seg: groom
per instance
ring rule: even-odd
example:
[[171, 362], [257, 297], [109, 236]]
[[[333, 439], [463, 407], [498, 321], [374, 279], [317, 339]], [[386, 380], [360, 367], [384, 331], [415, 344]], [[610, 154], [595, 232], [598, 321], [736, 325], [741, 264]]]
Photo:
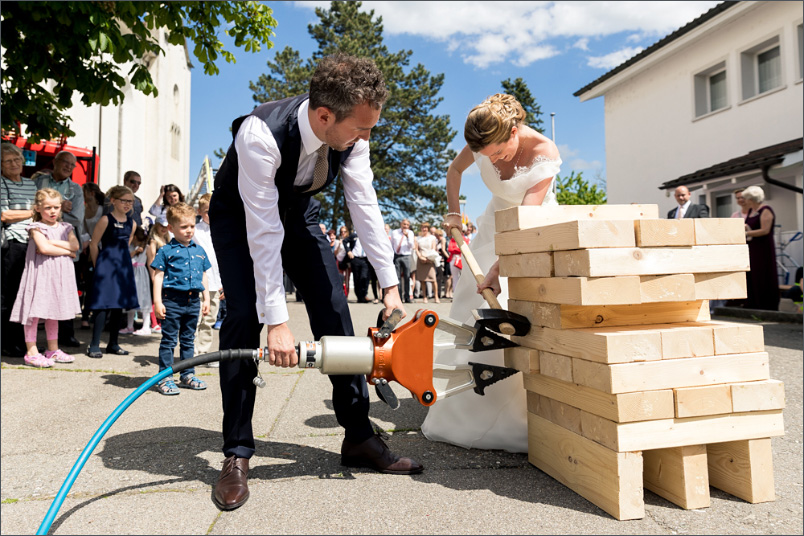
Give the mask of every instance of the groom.
[[[396, 308], [404, 310], [398, 291], [392, 251], [372, 183], [368, 139], [388, 95], [382, 75], [372, 61], [339, 54], [323, 58], [312, 75], [309, 94], [263, 104], [232, 123], [233, 142], [215, 179], [215, 187], [209, 210], [211, 233], [229, 308], [220, 333], [220, 349], [259, 348], [262, 325], [267, 325], [267, 346], [271, 365], [290, 367], [298, 365], [294, 335], [290, 332], [283, 283], [283, 269], [303, 296], [315, 340], [325, 335], [354, 335], [354, 331], [338, 268], [328, 240], [319, 227], [319, 203], [314, 197], [340, 175], [355, 228], [384, 291], [384, 317]], [[222, 361], [219, 372], [223, 406], [224, 465], [213, 494], [214, 503], [223, 510], [238, 508], [248, 500], [247, 472], [256, 447], [251, 424], [256, 388], [252, 382], [258, 370], [253, 360]], [[333, 386], [333, 405], [337, 421], [345, 428], [341, 464], [360, 466], [391, 474], [416, 474], [424, 468], [415, 461], [394, 455], [375, 433], [368, 417], [369, 399], [365, 376], [329, 376]]]

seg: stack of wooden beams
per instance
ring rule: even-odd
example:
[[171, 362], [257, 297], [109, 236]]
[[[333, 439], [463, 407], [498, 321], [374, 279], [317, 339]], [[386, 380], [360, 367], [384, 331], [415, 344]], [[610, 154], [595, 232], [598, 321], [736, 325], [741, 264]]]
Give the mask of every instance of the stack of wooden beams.
[[749, 260], [742, 219], [659, 219], [657, 205], [604, 205], [596, 206], [518, 207], [496, 213], [496, 245], [501, 275], [508, 277], [509, 310], [525, 315], [533, 325], [528, 335], [511, 338], [522, 346], [506, 350], [506, 365], [522, 370], [528, 398], [529, 462], [620, 520], [644, 518], [643, 486], [684, 508], [709, 507], [709, 485], [753, 503], [775, 500], [770, 437], [783, 435], [784, 384], [771, 378], [761, 325], [711, 321], [708, 300], [745, 298]]

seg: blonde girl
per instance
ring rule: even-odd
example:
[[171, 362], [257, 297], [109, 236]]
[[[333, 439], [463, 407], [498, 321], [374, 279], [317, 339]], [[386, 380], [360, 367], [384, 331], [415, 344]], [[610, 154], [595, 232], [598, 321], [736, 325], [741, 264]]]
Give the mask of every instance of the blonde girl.
[[118, 343], [118, 339], [122, 309], [139, 309], [135, 282], [129, 247], [137, 225], [130, 214], [134, 201], [134, 193], [127, 186], [114, 186], [107, 193], [113, 208], [111, 212], [102, 216], [95, 227], [90, 247], [90, 254], [95, 270], [89, 308], [95, 311], [92, 341], [87, 349], [87, 356], [94, 358], [102, 358], [103, 354], [100, 349], [100, 339], [107, 317], [110, 323], [109, 338], [105, 353], [117, 355], [127, 355], [128, 351], [121, 348]]
[[[146, 265], [149, 272], [151, 288], [151, 292], [156, 272], [151, 266], [158, 250], [169, 242], [171, 238], [167, 225], [167, 221], [165, 216], [160, 216], [152, 226], [149, 231], [146, 248]], [[153, 310], [153, 306], [151, 306], [150, 319], [152, 333], [161, 333], [161, 325]]]
[[[71, 319], [81, 312], [72, 260], [80, 248], [72, 225], [61, 221], [62, 196], [55, 190], [47, 188], [36, 192], [33, 210], [33, 222], [28, 226], [29, 240], [20, 288], [11, 313], [11, 320], [23, 324], [27, 350], [24, 359], [26, 365], [41, 368], [52, 367], [55, 362], [68, 363], [74, 361], [74, 357], [65, 353], [58, 348], [58, 321]], [[40, 354], [36, 343], [39, 318], [44, 319], [48, 350]]]

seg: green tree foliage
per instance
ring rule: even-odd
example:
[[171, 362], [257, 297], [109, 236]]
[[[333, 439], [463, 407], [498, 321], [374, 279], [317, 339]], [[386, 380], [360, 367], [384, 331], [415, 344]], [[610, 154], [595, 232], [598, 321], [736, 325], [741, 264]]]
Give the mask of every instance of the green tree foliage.
[[525, 81], [520, 76], [514, 80], [508, 79], [501, 82], [504, 93], [514, 96], [524, 109], [527, 114], [525, 123], [538, 132], [543, 133], [543, 122], [541, 118], [542, 113], [539, 105], [531, 93]]
[[[272, 10], [260, 2], [160, 2], [156, 1], [134, 2], [46, 2], [3, 2], [1, 13], [3, 58], [2, 89], [2, 128], [15, 128], [18, 122], [25, 124], [34, 141], [75, 133], [69, 127], [70, 117], [65, 112], [71, 107], [73, 92], [81, 94], [81, 102], [88, 106], [118, 104], [124, 99], [123, 89], [127, 83], [147, 95], [158, 93], [149, 70], [149, 58], [164, 52], [158, 41], [158, 29], [167, 28], [167, 43], [174, 45], [186, 45], [203, 67], [205, 74], [212, 75], [220, 73], [215, 61], [221, 56], [228, 62], [236, 62], [233, 53], [224, 49], [217, 32], [221, 25], [234, 40], [234, 45], [250, 52], [258, 52], [263, 44], [270, 48], [276, 22], [271, 16]], [[40, 84], [49, 80], [53, 82], [51, 91]], [[126, 63], [131, 66], [124, 75], [120, 67]]]
[[596, 185], [592, 185], [584, 179], [581, 172], [576, 173], [573, 171], [568, 177], [563, 178], [559, 175], [556, 176], [556, 194], [557, 200], [560, 205], [597, 205], [606, 203], [606, 193]]
[[[444, 178], [448, 166], [456, 153], [447, 147], [457, 132], [449, 128], [449, 116], [434, 115], [433, 111], [443, 98], [437, 96], [444, 80], [443, 74], [433, 75], [420, 63], [408, 69], [412, 52], [407, 49], [392, 53], [383, 43], [382, 17], [375, 18], [373, 10], [366, 12], [360, 10], [362, 2], [333, 1], [329, 9], [315, 8], [320, 23], [308, 26], [308, 31], [319, 46], [310, 58], [302, 60], [298, 51], [288, 47], [277, 53], [273, 61], [267, 63], [269, 71], [250, 84], [255, 102], [262, 103], [308, 92], [310, 78], [319, 58], [339, 51], [356, 56], [371, 58], [383, 73], [389, 90], [389, 96], [377, 125], [372, 131], [370, 141], [372, 168], [380, 206], [386, 219], [397, 220], [406, 217], [414, 221], [432, 220], [446, 211], [446, 196], [444, 186], [435, 183]], [[346, 205], [341, 181], [335, 181], [334, 185], [317, 195], [322, 204], [322, 221], [335, 228], [343, 222], [351, 228], [351, 220]]]

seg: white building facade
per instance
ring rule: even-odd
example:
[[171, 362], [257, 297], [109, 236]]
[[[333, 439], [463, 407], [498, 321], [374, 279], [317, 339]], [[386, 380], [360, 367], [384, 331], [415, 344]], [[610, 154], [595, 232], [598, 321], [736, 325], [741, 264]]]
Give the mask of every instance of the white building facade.
[[69, 139], [69, 144], [90, 148], [95, 147], [100, 157], [99, 186], [105, 192], [112, 186], [123, 183], [123, 176], [127, 170], [137, 171], [142, 176], [142, 184], [137, 194], [142, 199], [145, 213], [159, 195], [160, 185], [175, 183], [186, 195], [190, 179], [190, 124], [191, 66], [186, 47], [169, 44], [165, 38], [165, 29], [156, 32], [165, 54], [144, 58], [158, 91], [158, 96], [146, 95], [136, 90], [128, 83], [131, 63], [120, 66], [120, 74], [128, 81], [123, 90], [125, 97], [120, 105], [86, 107], [80, 101], [80, 96], [74, 97], [73, 106], [67, 113], [73, 118], [70, 126], [77, 134]]
[[677, 206], [671, 192], [681, 183], [691, 190], [693, 201], [709, 205], [712, 217], [727, 217], [737, 208], [732, 195], [735, 188], [759, 184], [787, 236], [802, 229], [802, 134], [804, 130], [802, 79], [804, 49], [802, 3], [780, 1], [724, 2], [575, 93], [583, 101], [604, 96], [607, 173], [607, 195], [610, 203], [656, 203], [662, 214]]

